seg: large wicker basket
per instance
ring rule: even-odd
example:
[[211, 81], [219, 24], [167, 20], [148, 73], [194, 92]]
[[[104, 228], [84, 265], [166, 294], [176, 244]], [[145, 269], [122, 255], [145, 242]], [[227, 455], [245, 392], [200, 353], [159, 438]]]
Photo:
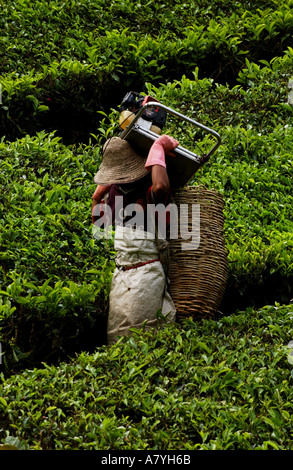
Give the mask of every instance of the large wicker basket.
[[224, 205], [222, 196], [215, 190], [208, 190], [203, 187], [189, 186], [177, 191], [173, 198], [180, 218], [186, 216], [186, 207], [183, 215], [182, 204], [187, 204], [189, 208], [187, 216], [188, 227], [191, 231], [192, 217], [192, 204], [199, 204], [200, 210], [200, 237], [198, 247], [194, 250], [194, 245], [189, 249], [182, 250], [182, 238], [180, 232], [177, 239], [168, 238], [170, 255], [169, 264], [169, 275], [170, 283], [169, 290], [177, 310], [177, 320], [191, 317], [196, 320], [213, 317], [217, 311], [224, 295], [228, 274], [227, 252], [225, 247], [223, 231], [224, 219], [223, 213]]

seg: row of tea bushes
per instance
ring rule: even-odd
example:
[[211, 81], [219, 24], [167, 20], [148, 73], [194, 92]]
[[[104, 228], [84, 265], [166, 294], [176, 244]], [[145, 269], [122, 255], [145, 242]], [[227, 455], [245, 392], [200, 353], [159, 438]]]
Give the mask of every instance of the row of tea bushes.
[[[97, 124], [97, 111], [103, 109], [107, 111], [120, 103], [124, 93], [130, 89], [143, 89], [147, 81], [157, 84], [180, 79], [183, 74], [191, 78], [195, 68], [199, 67], [201, 76], [213, 78], [218, 82], [235, 84], [247, 60], [251, 62], [271, 60], [290, 49], [293, 25], [292, 2], [273, 2], [270, 8], [260, 9], [255, 12], [238, 2], [232, 14], [227, 15], [228, 2], [217, 2], [215, 6], [204, 9], [193, 2], [189, 10], [177, 2], [170, 2], [170, 16], [160, 14], [159, 26], [154, 26], [154, 31], [144, 31], [134, 27], [131, 19], [156, 15], [158, 8], [149, 2], [139, 8], [131, 2], [123, 3], [109, 2], [106, 6], [100, 2], [87, 2], [86, 6], [76, 2], [38, 2], [39, 9], [34, 9], [24, 0], [16, 4], [9, 2], [2, 12], [3, 36], [3, 54], [0, 116], [1, 134], [12, 140], [26, 133], [33, 134], [44, 129], [51, 131], [57, 130], [68, 142], [84, 141]], [[170, 26], [168, 19], [184, 21], [184, 26], [175, 31]], [[125, 10], [124, 14], [116, 16], [119, 9]], [[99, 18], [100, 24], [94, 20], [95, 15]]]
[[[1, 134], [7, 139], [12, 140], [25, 134], [35, 135], [40, 130], [57, 131], [67, 142], [88, 141], [90, 132], [94, 133], [100, 119], [99, 112], [104, 108], [108, 113], [111, 107], [117, 108], [125, 91], [132, 87], [137, 90], [143, 88], [146, 81], [155, 82], [155, 70], [158, 71], [158, 64], [153, 64], [154, 68], [147, 74], [143, 74], [143, 79], [138, 78], [139, 68], [135, 66], [137, 60], [132, 61], [137, 73], [129, 72], [132, 82], [128, 82], [123, 69], [118, 77], [115, 62], [108, 58], [95, 64], [83, 63], [69, 59], [60, 63], [54, 62], [43, 68], [42, 72], [31, 71], [19, 77], [14, 73], [5, 75], [0, 78], [1, 94], [0, 116]], [[199, 69], [192, 66], [191, 78], [181, 77], [179, 81], [169, 82], [166, 86], [167, 91], [159, 93], [162, 100], [172, 101], [170, 90], [170, 82], [172, 85], [174, 106], [178, 107], [178, 94], [184, 92], [185, 111], [190, 115], [196, 114], [214, 125], [242, 124], [245, 116], [247, 122], [256, 127], [266, 126], [269, 121], [272, 126], [281, 119], [290, 118], [290, 108], [284, 99], [287, 93], [288, 81], [292, 72], [292, 58], [293, 50], [289, 47], [284, 56], [259, 65], [246, 59], [245, 66], [240, 73], [238, 80], [240, 84], [231, 89], [226, 86], [215, 86], [212, 79], [198, 79]], [[190, 84], [189, 94], [186, 81]], [[239, 100], [242, 106], [239, 110]], [[180, 66], [181, 71], [186, 69]]]
[[106, 241], [95, 242], [91, 229], [91, 196], [94, 189], [93, 176], [99, 161], [97, 148], [93, 146], [83, 146], [71, 150], [63, 145], [54, 134], [39, 133], [35, 138], [27, 136], [12, 143], [1, 142], [0, 184], [2, 197], [0, 207], [1, 211], [0, 226], [0, 278], [1, 290], [0, 311], [1, 341], [5, 360], [13, 357], [16, 361], [29, 356], [28, 362], [38, 363], [46, 359], [56, 360], [77, 348], [90, 348], [105, 342], [104, 330], [107, 308], [107, 299], [113, 266], [111, 247], [106, 245]]
[[[214, 2], [192, 0], [186, 4], [171, 0], [161, 3], [152, 3], [146, 0], [139, 3], [129, 0], [123, 2], [94, 0], [85, 2], [52, 0], [50, 3], [38, 0], [33, 7], [28, 0], [23, 0], [16, 3], [9, 0], [1, 7], [1, 30], [6, 52], [4, 58], [3, 71], [25, 72], [29, 69], [37, 69], [56, 60], [76, 58], [81, 61], [90, 59], [95, 49], [97, 55], [106, 58], [112, 52], [110, 59], [117, 63], [122, 60], [126, 67], [134, 73], [137, 66], [131, 70], [131, 58], [136, 48], [141, 49], [140, 59], [143, 63], [153, 59], [163, 63], [171, 42], [177, 48], [178, 58], [184, 57], [182, 64], [188, 66], [194, 58], [202, 58], [210, 53], [215, 59], [221, 57], [227, 60], [229, 54], [233, 60], [242, 54], [251, 54], [250, 58], [254, 60], [277, 56], [290, 44], [293, 23], [292, 18], [292, 1], [263, 1], [259, 0], [252, 5], [246, 1], [219, 0]], [[159, 47], [159, 41], [163, 46]]]
[[256, 310], [250, 309], [221, 319], [198, 322], [187, 321], [182, 325], [167, 325], [155, 334], [151, 332], [134, 332], [132, 339], [122, 339], [115, 346], [100, 348], [93, 354], [82, 353], [71, 361], [54, 366], [45, 365], [42, 369], [27, 370], [0, 381], [0, 442], [15, 445], [20, 449], [43, 450], [180, 450], [292, 450], [292, 366], [289, 362], [287, 345], [292, 338], [293, 307], [276, 305]]

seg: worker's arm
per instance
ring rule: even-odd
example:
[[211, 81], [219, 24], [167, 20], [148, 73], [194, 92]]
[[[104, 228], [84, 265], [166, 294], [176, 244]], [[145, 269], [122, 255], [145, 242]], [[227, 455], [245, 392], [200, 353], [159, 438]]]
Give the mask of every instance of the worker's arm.
[[158, 165], [153, 165], [151, 169], [152, 183], [152, 191], [155, 202], [165, 202], [167, 197], [170, 192], [170, 184], [169, 179], [166, 168], [162, 166]]
[[169, 154], [171, 150], [178, 146], [179, 142], [173, 138], [166, 135], [162, 135], [155, 141], [150, 150], [148, 156], [145, 167], [151, 171], [152, 181], [152, 190], [153, 196], [156, 202], [165, 202], [168, 195], [170, 191], [170, 185], [169, 178], [167, 172], [165, 158], [165, 154], [168, 153]]

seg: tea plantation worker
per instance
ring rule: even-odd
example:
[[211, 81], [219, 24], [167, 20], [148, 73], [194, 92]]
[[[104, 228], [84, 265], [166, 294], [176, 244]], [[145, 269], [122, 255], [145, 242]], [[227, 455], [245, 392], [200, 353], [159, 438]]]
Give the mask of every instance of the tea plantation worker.
[[146, 159], [139, 155], [126, 140], [115, 137], [106, 142], [101, 166], [94, 179], [98, 185], [93, 195], [92, 213], [93, 223], [101, 227], [109, 222], [115, 227], [115, 235], [114, 246], [116, 253], [116, 268], [113, 275], [109, 300], [109, 306], [107, 330], [107, 338], [108, 344], [115, 343], [119, 336], [129, 335], [130, 328], [157, 327], [159, 320], [158, 311], [169, 321], [174, 321], [176, 312], [175, 306], [167, 289], [167, 279], [162, 260], [160, 247], [162, 244], [154, 227], [154, 211], [148, 209], [156, 207], [159, 203], [165, 208], [169, 203], [171, 192], [165, 161], [165, 153], [168, 153], [178, 145], [178, 141], [168, 135], [162, 135], [153, 143]]

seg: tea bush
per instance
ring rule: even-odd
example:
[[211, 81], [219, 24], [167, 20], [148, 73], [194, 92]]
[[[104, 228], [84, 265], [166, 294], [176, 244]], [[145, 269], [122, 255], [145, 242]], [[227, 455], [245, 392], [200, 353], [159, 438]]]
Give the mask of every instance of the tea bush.
[[30, 370], [1, 381], [1, 408], [0, 423], [2, 443], [16, 442], [20, 448], [29, 449], [88, 450], [99, 449], [124, 450], [128, 449], [163, 450], [292, 450], [292, 366], [288, 361], [289, 350], [286, 345], [292, 336], [293, 307], [276, 305], [256, 310], [250, 309], [228, 317], [195, 323], [187, 319], [183, 325], [167, 325], [156, 333], [135, 331], [130, 339], [121, 339], [115, 346], [99, 348], [94, 354], [83, 353], [67, 363]]
[[262, 1], [256, 11], [245, 2], [233, 2], [221, 1], [204, 5], [196, 1], [183, 4], [171, 0], [163, 4], [144, 1], [139, 4], [131, 2], [89, 1], [85, 3], [75, 2], [37, 2], [38, 8], [32, 8], [28, 1], [16, 2], [9, 1], [3, 6], [1, 18], [2, 25], [3, 51], [1, 86], [4, 106], [0, 107], [1, 134], [11, 139], [45, 129], [49, 131], [56, 130], [69, 141], [81, 141], [86, 139], [87, 130], [93, 131], [97, 123], [97, 110], [102, 109], [108, 112], [110, 108], [118, 104], [126, 91], [133, 88], [142, 90], [147, 80], [157, 84], [180, 79], [183, 73], [190, 78], [198, 66], [203, 77], [210, 77], [223, 84], [235, 84], [239, 73], [245, 65], [246, 58], [252, 62], [264, 60], [269, 61], [283, 54], [292, 44], [292, 30], [293, 26], [292, 1], [272, 2], [265, 7]]
[[[0, 307], [0, 320], [4, 323], [2, 346], [8, 356], [14, 352], [15, 359], [19, 359], [29, 351], [30, 359], [37, 362], [64, 357], [64, 351], [87, 345], [104, 343], [105, 339], [99, 325], [104, 325], [107, 306], [107, 298], [113, 265], [111, 249], [104, 241], [95, 241], [91, 229], [91, 195], [95, 187], [92, 183], [94, 171], [99, 160], [96, 146], [78, 147], [72, 150], [63, 145], [58, 137], [42, 132], [35, 137], [27, 136], [9, 144], [1, 142], [1, 158], [0, 181], [2, 195], [1, 208], [1, 265], [0, 276], [2, 300]], [[98, 332], [91, 338], [89, 333], [92, 329]]]

